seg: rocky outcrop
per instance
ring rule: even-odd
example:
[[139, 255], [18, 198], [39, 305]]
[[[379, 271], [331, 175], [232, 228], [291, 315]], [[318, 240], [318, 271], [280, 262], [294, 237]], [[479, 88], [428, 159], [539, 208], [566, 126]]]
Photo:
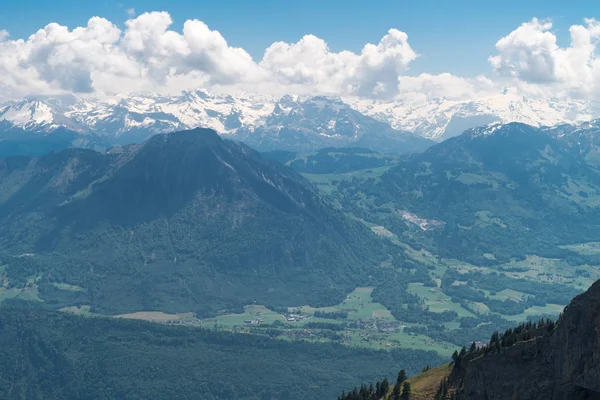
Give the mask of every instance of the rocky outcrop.
[[600, 399], [600, 280], [585, 293], [575, 298], [566, 309], [556, 328], [531, 340], [520, 342], [512, 346], [471, 358], [453, 371], [453, 379], [458, 387], [458, 399], [481, 400], [563, 400]]

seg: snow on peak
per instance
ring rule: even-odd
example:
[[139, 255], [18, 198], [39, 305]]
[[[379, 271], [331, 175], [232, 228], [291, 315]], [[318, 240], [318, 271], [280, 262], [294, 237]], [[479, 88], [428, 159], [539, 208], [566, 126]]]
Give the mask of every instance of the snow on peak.
[[375, 102], [355, 100], [349, 101], [352, 106], [359, 111], [375, 118], [389, 123], [394, 128], [410, 131], [419, 135], [438, 141], [460, 134], [464, 131], [475, 126], [482, 126], [497, 122], [505, 123], [514, 122], [519, 122], [538, 127], [555, 125], [563, 123], [580, 123], [592, 119], [593, 111], [588, 103], [574, 100], [562, 101], [555, 99], [538, 100], [507, 92], [478, 99], [461, 101], [442, 99], [437, 99], [421, 104], [414, 104], [399, 102]]
[[51, 106], [36, 99], [24, 99], [8, 105], [0, 109], [0, 121], [5, 121], [16, 127], [24, 129], [53, 128], [59, 126], [55, 121], [54, 112]]
[[142, 130], [148, 134], [200, 127], [210, 128], [222, 134], [234, 134], [240, 131], [253, 132], [259, 127], [279, 127], [292, 123], [314, 127], [323, 135], [341, 134], [346, 136], [357, 130], [360, 118], [358, 112], [395, 128], [439, 141], [462, 133], [470, 128], [498, 123], [520, 122], [538, 127], [562, 124], [576, 125], [591, 121], [594, 115], [591, 105], [583, 101], [550, 99], [541, 100], [507, 92], [491, 96], [469, 100], [453, 100], [438, 98], [423, 102], [398, 101], [388, 102], [321, 96], [306, 96], [286, 95], [279, 98], [246, 92], [231, 94], [212, 93], [204, 89], [197, 89], [170, 96], [147, 93], [116, 96], [108, 99], [96, 100], [67, 96], [48, 98], [30, 98], [0, 106], [0, 121], [25, 130], [50, 132], [62, 126], [78, 132], [90, 132], [115, 137]]

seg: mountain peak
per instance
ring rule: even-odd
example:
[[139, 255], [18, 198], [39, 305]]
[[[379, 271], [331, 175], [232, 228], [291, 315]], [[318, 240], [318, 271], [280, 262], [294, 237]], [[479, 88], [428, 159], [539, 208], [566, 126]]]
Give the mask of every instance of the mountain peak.
[[474, 138], [484, 136], [501, 135], [524, 134], [538, 132], [535, 128], [529, 125], [519, 122], [512, 122], [508, 123], [495, 123], [485, 126], [473, 128], [465, 132], [465, 134]]
[[158, 144], [171, 145], [179, 143], [184, 143], [191, 144], [199, 142], [203, 143], [207, 145], [212, 145], [223, 142], [223, 139], [214, 130], [206, 128], [194, 128], [194, 129], [169, 133], [158, 134], [153, 136], [144, 144], [141, 146]]

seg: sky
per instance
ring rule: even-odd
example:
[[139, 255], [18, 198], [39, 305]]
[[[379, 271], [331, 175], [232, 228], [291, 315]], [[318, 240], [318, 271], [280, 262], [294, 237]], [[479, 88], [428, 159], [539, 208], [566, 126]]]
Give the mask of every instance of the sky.
[[[97, 93], [124, 91], [145, 91], [174, 92], [199, 86], [225, 90], [238, 89], [272, 93], [303, 92], [392, 100], [408, 97], [455, 97], [476, 96], [510, 87], [528, 94], [557, 94], [579, 98], [595, 98], [600, 91], [600, 63], [596, 59], [596, 46], [600, 33], [600, 26], [593, 18], [600, 18], [600, 1], [516, 0], [497, 1], [447, 0], [381, 0], [377, 1], [341, 0], [272, 0], [166, 1], [158, 0], [90, 1], [0, 0], [0, 73], [8, 78], [0, 82], [0, 97], [50, 92]], [[98, 17], [90, 28], [91, 17]]]

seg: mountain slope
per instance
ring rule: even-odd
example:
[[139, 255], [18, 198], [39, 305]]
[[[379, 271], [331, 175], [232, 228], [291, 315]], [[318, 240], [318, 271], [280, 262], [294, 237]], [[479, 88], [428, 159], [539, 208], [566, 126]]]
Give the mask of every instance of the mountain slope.
[[[69, 304], [91, 304], [100, 312], [119, 313], [144, 310], [191, 311], [206, 315], [225, 309], [238, 309], [257, 300], [263, 304], [290, 305], [336, 303], [359, 281], [366, 279], [369, 270], [379, 263], [384, 251], [379, 240], [361, 225], [350, 220], [324, 202], [304, 179], [289, 169], [264, 159], [247, 146], [221, 139], [213, 130], [195, 130], [165, 135], [156, 135], [142, 145], [128, 147], [106, 154], [74, 149], [35, 158], [7, 158], [0, 163], [0, 244], [9, 284], [16, 285], [34, 282], [43, 300], [58, 306]], [[60, 282], [79, 288], [73, 291], [61, 290]]]
[[325, 148], [312, 153], [299, 153], [283, 151], [281, 150], [263, 153], [263, 157], [275, 160], [288, 166], [298, 172], [312, 174], [334, 174], [343, 173], [373, 168], [377, 168], [394, 165], [398, 162], [399, 157], [391, 154], [382, 154], [368, 149], [351, 147], [345, 148]]
[[[567, 251], [558, 247], [565, 244], [597, 240], [600, 226], [600, 172], [564, 142], [537, 128], [515, 123], [476, 129], [432, 147], [424, 152], [406, 157], [376, 180], [357, 181], [350, 187], [338, 187], [339, 195], [347, 210], [365, 219], [384, 226], [406, 242], [425, 247], [442, 256], [462, 259], [480, 265], [506, 262], [514, 258], [520, 259], [526, 254], [536, 254], [551, 257], [565, 256]], [[356, 199], [351, 197], [357, 192], [363, 192], [367, 197]]]

